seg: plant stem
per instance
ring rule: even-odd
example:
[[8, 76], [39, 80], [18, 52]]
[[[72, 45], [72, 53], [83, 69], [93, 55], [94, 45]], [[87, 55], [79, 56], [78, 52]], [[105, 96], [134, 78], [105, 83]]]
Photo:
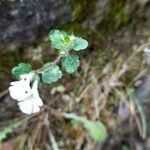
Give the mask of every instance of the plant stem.
[[45, 70], [49, 68], [51, 66], [55, 64], [58, 64], [60, 61], [62, 57], [60, 54], [56, 59], [52, 62], [47, 63], [46, 65], [39, 69], [32, 71], [37, 74], [41, 73]]
[[55, 60], [53, 63], [54, 64], [58, 64], [60, 61], [62, 57], [60, 54]]

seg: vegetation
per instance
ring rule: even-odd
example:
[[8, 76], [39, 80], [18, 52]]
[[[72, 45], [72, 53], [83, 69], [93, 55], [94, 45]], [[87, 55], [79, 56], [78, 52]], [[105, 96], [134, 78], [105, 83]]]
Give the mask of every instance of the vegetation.
[[[14, 51], [3, 53], [0, 62], [0, 97], [1, 101], [0, 118], [0, 149], [7, 149], [9, 148], [21, 150], [26, 149], [55, 150], [64, 149], [79, 150], [84, 149], [88, 150], [123, 149], [123, 150], [148, 149], [149, 143], [149, 117], [150, 113], [149, 108], [149, 84], [150, 80], [149, 73], [150, 56], [149, 53], [150, 49], [149, 36], [149, 5], [144, 1], [125, 1], [113, 0], [99, 1], [95, 0], [91, 2], [90, 0], [82, 1], [75, 0], [71, 1], [66, 1], [66, 5], [71, 2], [73, 10], [71, 21], [61, 26], [57, 25], [60, 30], [56, 29], [50, 31], [48, 36], [39, 38], [33, 43], [22, 45]], [[14, 47], [14, 43], [10, 43], [9, 48]], [[63, 20], [63, 17], [57, 20]], [[9, 91], [7, 90], [10, 83]], [[42, 26], [40, 30], [42, 33]]]

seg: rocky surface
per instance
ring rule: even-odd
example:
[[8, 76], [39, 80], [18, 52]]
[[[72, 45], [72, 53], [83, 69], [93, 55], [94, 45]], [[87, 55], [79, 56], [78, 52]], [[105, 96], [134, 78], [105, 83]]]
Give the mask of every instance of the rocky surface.
[[1, 49], [0, 55], [5, 50], [6, 52], [6, 46], [10, 46], [7, 49], [11, 50], [16, 48], [17, 47], [22, 46], [26, 44], [35, 42], [36, 39], [39, 38], [47, 33], [49, 29], [55, 26], [61, 25], [66, 23], [70, 20], [71, 16], [71, 5], [68, 3], [62, 0], [31, 0], [22, 0], [16, 1], [18, 0], [11, 1], [13, 0], [9, 0], [5, 1], [0, 1], [0, 44], [1, 42], [0, 51]]

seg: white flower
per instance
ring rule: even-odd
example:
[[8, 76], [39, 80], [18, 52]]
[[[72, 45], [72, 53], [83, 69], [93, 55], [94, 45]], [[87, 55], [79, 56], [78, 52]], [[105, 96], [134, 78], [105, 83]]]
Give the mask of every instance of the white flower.
[[28, 114], [35, 113], [40, 111], [40, 106], [43, 106], [43, 103], [40, 97], [39, 96], [38, 90], [37, 89], [38, 85], [38, 81], [36, 81], [38, 80], [34, 81], [33, 86], [31, 90], [31, 92], [32, 94], [24, 100], [18, 103], [19, 108], [20, 108], [23, 113]]
[[28, 114], [35, 113], [40, 111], [40, 106], [44, 105], [43, 104], [43, 103], [40, 97], [39, 98], [38, 87], [38, 82], [36, 79], [34, 82], [32, 88], [30, 84], [31, 83], [31, 79], [32, 79], [34, 75], [33, 73], [29, 73], [29, 74], [22, 75], [20, 76], [21, 80], [20, 81], [12, 82], [10, 84], [11, 86], [9, 87], [10, 95], [12, 98], [17, 100], [18, 101], [18, 105], [20, 109], [23, 113]]
[[13, 99], [16, 99], [18, 101], [22, 101], [31, 95], [32, 93], [30, 85], [30, 82], [31, 80], [34, 75], [35, 74], [30, 73], [28, 74], [20, 75], [21, 80], [13, 82], [10, 83], [11, 86], [9, 87], [10, 95]]

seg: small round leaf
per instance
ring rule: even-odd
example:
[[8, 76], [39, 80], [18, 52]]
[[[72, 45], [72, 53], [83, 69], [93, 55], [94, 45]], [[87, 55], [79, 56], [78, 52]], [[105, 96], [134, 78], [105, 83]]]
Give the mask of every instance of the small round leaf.
[[17, 66], [12, 69], [12, 73], [18, 80], [20, 77], [20, 75], [25, 74], [31, 72], [32, 68], [30, 64], [26, 63], [19, 63], [18, 66]]
[[49, 36], [50, 42], [51, 40], [51, 45], [52, 47], [57, 49], [60, 50], [65, 50], [66, 49], [66, 45], [68, 41], [69, 43], [68, 39], [69, 41], [69, 37], [67, 33], [63, 31], [56, 30], [52, 30], [51, 32], [50, 30]]
[[45, 83], [49, 84], [55, 82], [61, 78], [62, 77], [62, 73], [57, 65], [53, 65], [51, 66], [42, 73], [42, 81]]
[[71, 74], [77, 71], [78, 68], [80, 64], [79, 57], [76, 55], [69, 55], [63, 58], [61, 63], [63, 68], [69, 73]]
[[74, 40], [74, 44], [73, 48], [75, 51], [79, 51], [87, 48], [88, 44], [88, 43], [85, 39], [76, 37]]
[[67, 36], [68, 36], [66, 32], [57, 30], [53, 30], [52, 31], [51, 30], [49, 34], [49, 38], [51, 41], [55, 41], [63, 39]]

